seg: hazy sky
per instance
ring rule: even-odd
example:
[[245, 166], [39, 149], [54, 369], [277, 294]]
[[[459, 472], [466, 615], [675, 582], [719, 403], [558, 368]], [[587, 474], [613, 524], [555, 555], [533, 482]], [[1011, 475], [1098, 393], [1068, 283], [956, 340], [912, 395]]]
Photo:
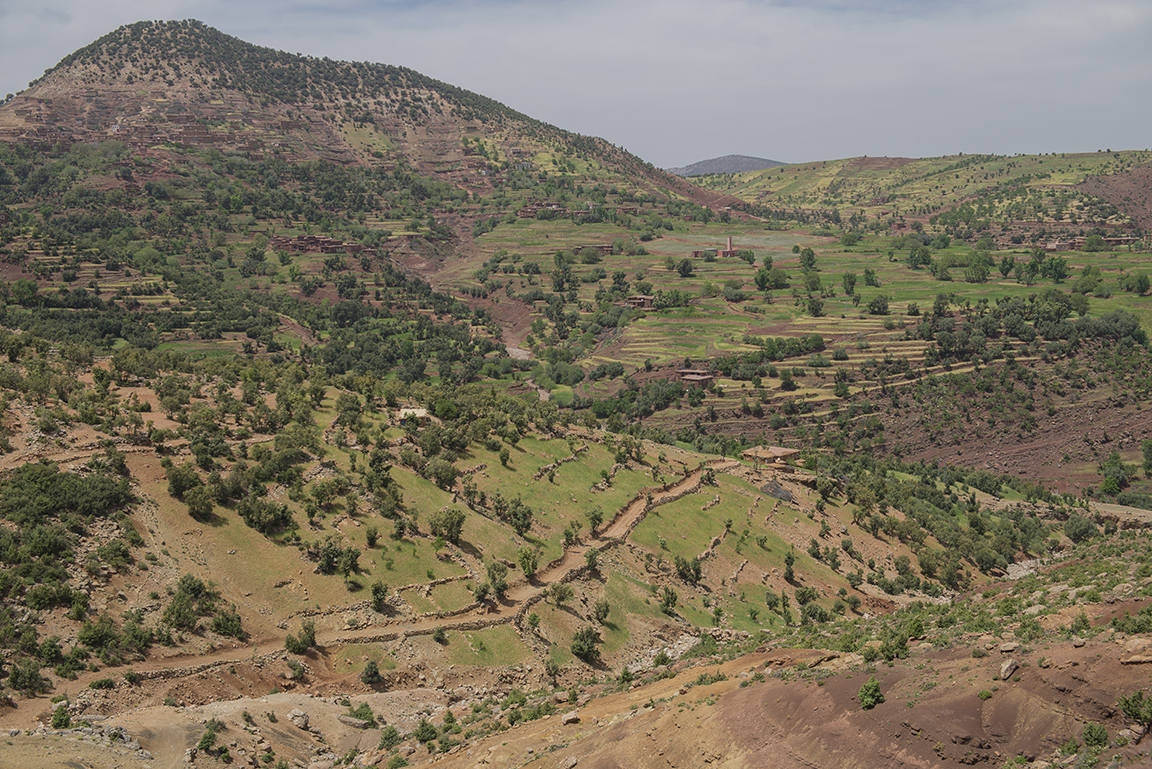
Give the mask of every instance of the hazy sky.
[[19, 91], [67, 54], [123, 24], [146, 19], [196, 19], [243, 40], [295, 53], [401, 65], [496, 99], [531, 116], [575, 132], [601, 136], [659, 166], [675, 166], [726, 154], [745, 154], [792, 162], [864, 155], [921, 156], [983, 152], [1003, 154], [1148, 148], [1152, 142], [1152, 3], [1148, 0], [513, 0], [148, 0], [0, 0], [0, 94]]

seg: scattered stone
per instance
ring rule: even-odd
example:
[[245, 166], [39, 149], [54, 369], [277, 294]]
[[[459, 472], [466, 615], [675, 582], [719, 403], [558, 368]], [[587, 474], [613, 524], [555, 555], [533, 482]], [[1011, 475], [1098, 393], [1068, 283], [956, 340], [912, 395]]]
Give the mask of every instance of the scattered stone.
[[559, 704], [568, 702], [569, 698], [569, 693], [565, 690], [561, 690], [563, 691], [558, 691], [553, 694], [552, 697], [553, 702]]
[[572, 769], [577, 766], [578, 762], [578, 758], [575, 756], [570, 756], [563, 761], [561, 765], [562, 769]]
[[561, 715], [561, 724], [566, 725], [580, 722], [580, 716], [578, 711], [570, 711]]
[[818, 667], [823, 664], [837, 659], [840, 657], [839, 653], [833, 652], [829, 652], [829, 653], [822, 655], [814, 661], [806, 665], [809, 669]]
[[1010, 654], [1016, 652], [1019, 648], [1020, 644], [1013, 642], [1008, 643], [1000, 644], [1000, 653], [1005, 654]]
[[1072, 643], [1075, 648], [1079, 648], [1085, 646], [1085, 640], [1080, 637], [1072, 637]]
[[1001, 680], [1008, 680], [1017, 669], [1018, 665], [1013, 658], [1010, 658], [1002, 664], [1000, 671], [1000, 676]]

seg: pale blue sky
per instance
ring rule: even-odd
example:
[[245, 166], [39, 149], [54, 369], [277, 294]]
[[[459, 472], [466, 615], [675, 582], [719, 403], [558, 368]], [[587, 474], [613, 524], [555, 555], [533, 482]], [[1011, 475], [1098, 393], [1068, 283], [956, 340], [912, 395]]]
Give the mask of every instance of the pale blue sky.
[[18, 91], [67, 54], [119, 26], [139, 20], [195, 18], [241, 39], [294, 53], [401, 65], [496, 99], [524, 113], [572, 131], [601, 136], [659, 166], [680, 165], [724, 154], [739, 153], [793, 162], [864, 155], [926, 156], [966, 152], [1015, 153], [1142, 149], [1152, 145], [1152, 3], [1145, 0], [876, 0], [846, 1], [692, 0], [339, 0], [332, 2], [184, 0], [0, 0], [0, 94]]

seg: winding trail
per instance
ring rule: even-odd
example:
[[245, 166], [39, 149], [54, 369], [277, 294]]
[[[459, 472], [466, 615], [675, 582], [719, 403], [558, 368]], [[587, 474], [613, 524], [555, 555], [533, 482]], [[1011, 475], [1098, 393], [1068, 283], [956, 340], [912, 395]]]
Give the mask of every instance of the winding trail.
[[[493, 603], [488, 603], [451, 617], [428, 616], [415, 619], [384, 620], [367, 628], [317, 635], [317, 648], [323, 654], [331, 653], [346, 645], [383, 642], [405, 637], [432, 634], [437, 629], [477, 629], [512, 623], [525, 616], [530, 607], [544, 598], [546, 590], [553, 584], [567, 582], [579, 577], [586, 569], [585, 554], [592, 549], [602, 550], [621, 544], [652, 508], [672, 502], [700, 489], [705, 469], [724, 472], [741, 465], [733, 459], [708, 460], [676, 482], [660, 487], [643, 489], [616, 513], [614, 517], [597, 532], [566, 548], [561, 557], [545, 565], [529, 580], [522, 577], [510, 583], [503, 600]], [[256, 640], [245, 649], [227, 648], [204, 654], [149, 659], [131, 665], [143, 680], [162, 679], [171, 681], [200, 674], [238, 663], [269, 661], [286, 657], [283, 640], [265, 637]], [[86, 686], [89, 678], [107, 677], [108, 671], [81, 675], [74, 685]]]

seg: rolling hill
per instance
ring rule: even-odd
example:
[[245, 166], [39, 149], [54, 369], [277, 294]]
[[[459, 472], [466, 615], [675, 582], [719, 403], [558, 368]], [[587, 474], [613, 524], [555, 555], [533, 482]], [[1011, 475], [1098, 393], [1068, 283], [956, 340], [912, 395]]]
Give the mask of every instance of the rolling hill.
[[228, 761], [270, 766], [567, 765], [763, 763], [862, 766], [1056, 760], [1138, 759], [1142, 712], [1130, 671], [1148, 663], [1152, 441], [1148, 246], [1140, 213], [1147, 154], [843, 160], [681, 180], [596, 138], [579, 136], [401, 67], [311, 59], [252, 46], [194, 21], [124, 26], [70, 56], [0, 111], [0, 639], [7, 757], [74, 762], [209, 766]]

